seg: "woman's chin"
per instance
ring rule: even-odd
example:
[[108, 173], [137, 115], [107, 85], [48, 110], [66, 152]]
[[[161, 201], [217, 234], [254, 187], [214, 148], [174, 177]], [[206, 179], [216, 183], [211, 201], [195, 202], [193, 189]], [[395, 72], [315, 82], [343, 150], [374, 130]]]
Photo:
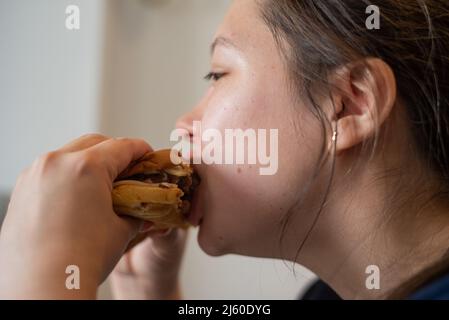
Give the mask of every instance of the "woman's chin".
[[199, 228], [197, 240], [199, 245], [203, 252], [210, 256], [214, 257], [218, 257], [230, 253], [226, 246], [222, 237], [218, 236], [212, 236], [207, 233], [207, 229], [204, 223], [202, 223]]

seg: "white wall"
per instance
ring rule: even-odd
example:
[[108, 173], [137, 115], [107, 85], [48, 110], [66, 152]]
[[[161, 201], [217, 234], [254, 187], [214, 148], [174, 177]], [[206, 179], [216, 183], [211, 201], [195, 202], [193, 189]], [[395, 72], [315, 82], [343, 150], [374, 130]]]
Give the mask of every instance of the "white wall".
[[[48, 150], [56, 148], [80, 134], [98, 130], [98, 103], [101, 72], [102, 36], [102, 14], [103, 0], [0, 0], [0, 148], [1, 152], [0, 167], [0, 190], [11, 190], [17, 176], [34, 158]], [[68, 4], [78, 4], [81, 9], [81, 31], [69, 32], [65, 27], [65, 9]]]

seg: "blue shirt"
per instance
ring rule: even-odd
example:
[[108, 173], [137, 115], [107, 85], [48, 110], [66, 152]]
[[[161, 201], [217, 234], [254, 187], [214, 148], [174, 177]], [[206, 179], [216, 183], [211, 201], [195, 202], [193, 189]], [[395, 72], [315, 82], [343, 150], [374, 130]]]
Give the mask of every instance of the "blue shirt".
[[[408, 300], [449, 300], [449, 273], [436, 279], [415, 292], [409, 296]], [[304, 294], [299, 297], [299, 299], [304, 300], [339, 300], [341, 299], [327, 284], [320, 280], [312, 284], [309, 288]]]
[[449, 300], [449, 275], [445, 275], [433, 281], [429, 284], [418, 290], [418, 291], [411, 295], [409, 299], [414, 300]]

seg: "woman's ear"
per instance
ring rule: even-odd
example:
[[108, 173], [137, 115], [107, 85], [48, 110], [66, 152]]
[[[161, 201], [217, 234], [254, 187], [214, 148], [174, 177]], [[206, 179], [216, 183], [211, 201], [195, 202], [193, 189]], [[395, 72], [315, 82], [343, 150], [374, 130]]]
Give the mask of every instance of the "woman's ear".
[[336, 141], [336, 152], [339, 154], [359, 144], [365, 140], [373, 136], [378, 131], [390, 114], [395, 103], [397, 93], [395, 76], [391, 68], [383, 60], [376, 58], [368, 58], [338, 69], [331, 78], [333, 87], [339, 88], [338, 92], [333, 92], [333, 99], [335, 115], [333, 122], [337, 122], [338, 137]]

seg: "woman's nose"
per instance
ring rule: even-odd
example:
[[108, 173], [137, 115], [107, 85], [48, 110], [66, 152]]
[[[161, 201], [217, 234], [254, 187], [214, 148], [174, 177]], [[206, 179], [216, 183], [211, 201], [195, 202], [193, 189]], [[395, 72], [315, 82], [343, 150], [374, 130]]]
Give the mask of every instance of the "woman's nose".
[[197, 121], [201, 121], [201, 115], [197, 107], [189, 112], [181, 116], [176, 122], [176, 128], [178, 129], [182, 129], [186, 130], [190, 133], [191, 137], [193, 134], [193, 130], [194, 122]]
[[181, 129], [186, 130], [188, 131], [190, 136], [194, 135], [193, 134], [193, 119], [190, 114], [191, 113], [189, 113], [182, 115], [176, 122], [176, 126], [175, 124], [176, 129]]

